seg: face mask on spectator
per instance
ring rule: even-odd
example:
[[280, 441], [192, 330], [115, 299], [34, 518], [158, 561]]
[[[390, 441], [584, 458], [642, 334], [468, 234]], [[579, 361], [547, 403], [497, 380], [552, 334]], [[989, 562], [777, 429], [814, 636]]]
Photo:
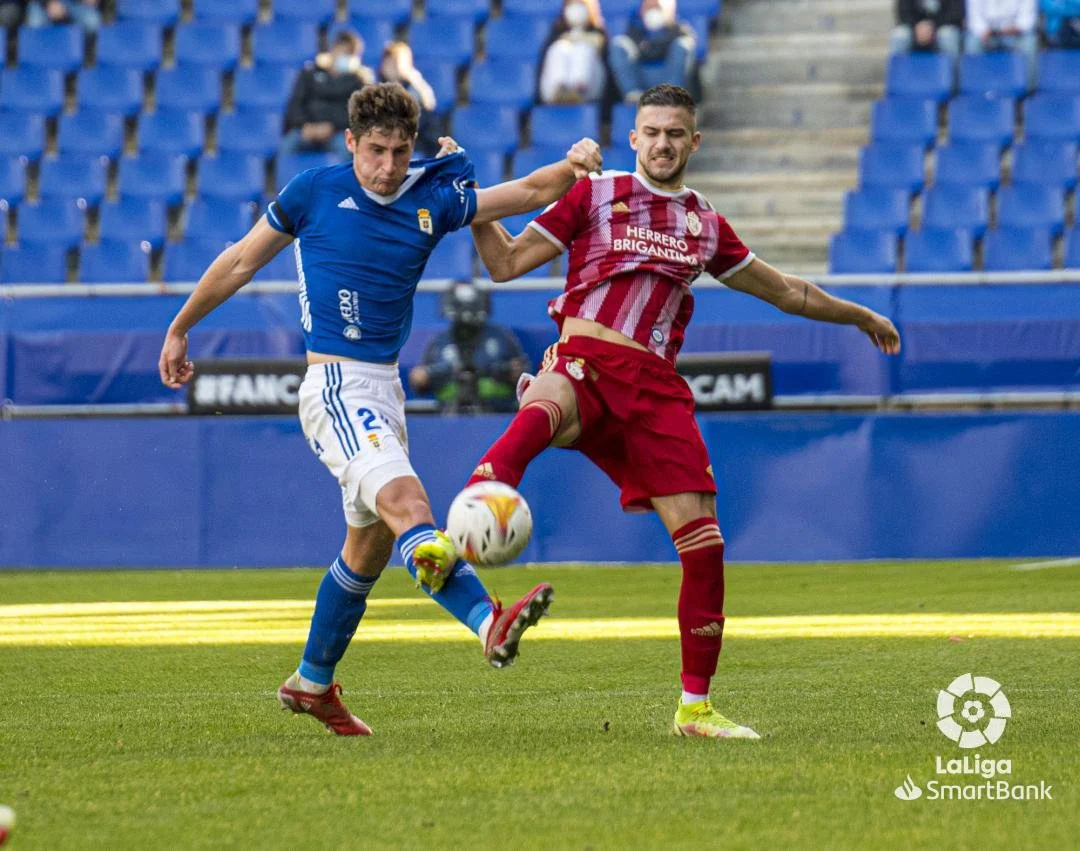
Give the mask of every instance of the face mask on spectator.
[[573, 29], [581, 29], [585, 27], [588, 21], [588, 9], [583, 3], [573, 3], [565, 7], [564, 12], [564, 18], [568, 26]]
[[349, 55], [336, 55], [333, 66], [335, 71], [340, 74], [355, 73], [359, 67], [359, 61], [355, 56]]
[[645, 28], [651, 31], [655, 31], [661, 29], [667, 25], [666, 16], [663, 10], [657, 7], [653, 7], [644, 12], [642, 19]]

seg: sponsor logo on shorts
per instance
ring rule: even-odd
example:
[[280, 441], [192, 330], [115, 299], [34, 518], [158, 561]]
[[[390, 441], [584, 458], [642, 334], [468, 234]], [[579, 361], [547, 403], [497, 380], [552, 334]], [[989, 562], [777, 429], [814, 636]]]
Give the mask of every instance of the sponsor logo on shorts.
[[426, 208], [418, 208], [417, 213], [418, 225], [421, 231], [429, 235], [433, 234], [433, 223], [430, 211]]
[[342, 332], [344, 337], [352, 341], [357, 341], [361, 339], [362, 334], [361, 330], [358, 326], [350, 324], [345, 327]]
[[378, 434], [374, 433], [368, 433], [367, 438], [372, 447], [376, 450], [381, 450], [381, 445]]
[[705, 626], [691, 629], [691, 633], [698, 636], [709, 637], [717, 637], [722, 635], [723, 631], [723, 627], [717, 622], [713, 621]]
[[700, 218], [695, 211], [688, 211], [686, 215], [686, 223], [688, 232], [695, 237], [699, 236], [702, 230], [702, 223]]
[[584, 379], [584, 371], [583, 369], [584, 361], [579, 358], [567, 362], [565, 369], [568, 375], [577, 380], [580, 381]]

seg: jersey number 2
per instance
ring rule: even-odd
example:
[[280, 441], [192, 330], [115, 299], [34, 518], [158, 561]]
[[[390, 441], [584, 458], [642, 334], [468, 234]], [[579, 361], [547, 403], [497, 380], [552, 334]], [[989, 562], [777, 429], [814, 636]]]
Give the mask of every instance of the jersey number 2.
[[366, 408], [358, 408], [355, 415], [361, 419], [363, 429], [370, 431], [382, 428], [381, 420], [374, 411]]

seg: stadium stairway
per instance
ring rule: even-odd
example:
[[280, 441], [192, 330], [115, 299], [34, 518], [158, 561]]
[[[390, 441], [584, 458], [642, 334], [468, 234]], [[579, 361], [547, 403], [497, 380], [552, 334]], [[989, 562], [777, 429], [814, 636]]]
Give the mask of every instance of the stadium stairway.
[[891, 0], [727, 0], [719, 33], [702, 71], [706, 94], [703, 112], [704, 146], [693, 162], [691, 184], [706, 194], [760, 257], [788, 271], [815, 274], [826, 271], [829, 237], [841, 225], [844, 190], [855, 184], [860, 148], [867, 140], [871, 104], [882, 92], [889, 33], [893, 23]]

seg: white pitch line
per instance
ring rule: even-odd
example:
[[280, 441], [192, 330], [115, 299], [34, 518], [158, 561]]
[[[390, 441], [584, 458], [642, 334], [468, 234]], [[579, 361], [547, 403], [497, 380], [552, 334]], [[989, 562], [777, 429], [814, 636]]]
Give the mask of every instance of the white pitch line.
[[1022, 563], [1011, 565], [1009, 569], [1020, 571], [1030, 571], [1080, 565], [1080, 557], [1067, 558], [1043, 561]]

